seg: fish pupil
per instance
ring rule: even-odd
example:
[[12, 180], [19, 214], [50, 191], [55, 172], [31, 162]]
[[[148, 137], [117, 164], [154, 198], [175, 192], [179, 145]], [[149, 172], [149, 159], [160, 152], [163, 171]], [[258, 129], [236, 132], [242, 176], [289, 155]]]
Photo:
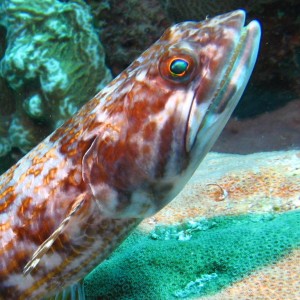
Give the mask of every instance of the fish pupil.
[[187, 61], [182, 59], [176, 59], [172, 61], [170, 65], [170, 70], [173, 76], [183, 76], [186, 72], [188, 68], [188, 64], [189, 65]]

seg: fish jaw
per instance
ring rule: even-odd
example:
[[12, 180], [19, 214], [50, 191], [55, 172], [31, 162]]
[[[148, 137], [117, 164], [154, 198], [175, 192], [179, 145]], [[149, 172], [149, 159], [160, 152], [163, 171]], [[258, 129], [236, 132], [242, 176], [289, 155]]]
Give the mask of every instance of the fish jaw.
[[[187, 125], [186, 144], [186, 151], [191, 152], [197, 152], [196, 156], [206, 154], [214, 143], [227, 122], [229, 118], [240, 99], [244, 91], [254, 67], [257, 57], [261, 33], [260, 26], [257, 21], [253, 21], [244, 27], [245, 13], [242, 9], [218, 17], [222, 28], [224, 37], [224, 44], [219, 44], [220, 52], [219, 62], [215, 63], [216, 67], [211, 66], [209, 61], [207, 65], [207, 78], [202, 79], [202, 86], [195, 94], [191, 108]], [[206, 91], [206, 85], [214, 86], [215, 90], [213, 94]], [[224, 60], [224, 55], [228, 56]], [[213, 60], [218, 61], [216, 57]]]

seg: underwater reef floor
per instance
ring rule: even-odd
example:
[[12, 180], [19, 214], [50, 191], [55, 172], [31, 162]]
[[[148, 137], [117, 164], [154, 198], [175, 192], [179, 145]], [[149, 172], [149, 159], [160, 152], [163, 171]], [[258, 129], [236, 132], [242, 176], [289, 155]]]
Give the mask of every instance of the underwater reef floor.
[[300, 299], [299, 281], [300, 267], [300, 151], [282, 151], [258, 153], [247, 155], [237, 155], [209, 153], [183, 191], [166, 207], [154, 216], [143, 221], [132, 234], [112, 255], [85, 278], [84, 283], [87, 299], [203, 299], [207, 300], [286, 299], [293, 300]]

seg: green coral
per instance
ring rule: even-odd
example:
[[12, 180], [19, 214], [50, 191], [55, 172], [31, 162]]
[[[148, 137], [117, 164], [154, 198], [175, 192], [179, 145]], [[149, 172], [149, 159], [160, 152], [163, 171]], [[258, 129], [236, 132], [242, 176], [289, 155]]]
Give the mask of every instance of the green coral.
[[5, 100], [16, 103], [16, 110], [13, 116], [8, 133], [13, 146], [18, 148], [25, 152], [29, 150], [45, 136], [55, 129], [71, 116], [87, 101], [111, 80], [111, 74], [104, 62], [104, 51], [99, 39], [92, 25], [93, 21], [88, 6], [85, 2], [80, 0], [64, 2], [56, 0], [34, 0], [30, 1], [16, 0], [0, 2], [0, 23], [7, 31], [5, 55], [1, 58], [0, 67], [0, 77], [4, 78], [14, 92], [13, 98]]
[[[160, 227], [155, 233], [162, 236], [153, 238], [153, 232], [149, 234], [140, 230], [136, 230], [118, 249], [109, 259], [104, 262], [85, 278], [84, 284], [87, 299], [168, 299], [189, 298], [210, 295], [215, 293], [264, 266], [275, 262], [282, 258], [293, 249], [300, 246], [300, 210], [276, 215], [249, 215], [216, 217], [205, 222], [201, 221], [199, 226], [184, 224], [169, 227], [165, 226], [164, 230]], [[166, 238], [166, 231], [171, 231], [168, 236], [192, 228], [199, 228], [191, 232], [191, 238], [183, 241], [177, 238]]]

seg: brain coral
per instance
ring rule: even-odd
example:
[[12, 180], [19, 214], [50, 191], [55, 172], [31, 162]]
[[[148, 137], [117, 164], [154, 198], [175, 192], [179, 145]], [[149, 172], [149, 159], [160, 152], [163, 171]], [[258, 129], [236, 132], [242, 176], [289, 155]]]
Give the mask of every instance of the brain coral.
[[13, 102], [15, 107], [14, 114], [10, 114], [9, 125], [5, 127], [0, 125], [0, 133], [2, 137], [9, 139], [11, 145], [6, 145], [6, 151], [12, 146], [18, 148], [25, 153], [44, 137], [60, 125], [75, 112], [78, 108], [111, 80], [111, 75], [104, 63], [104, 53], [103, 48], [93, 27], [89, 8], [84, 1], [32, 0], [33, 1], [12, 0], [3, 2], [0, 6], [0, 16], [1, 32], [6, 31], [6, 38], [4, 42], [5, 52], [1, 50], [2, 56], [0, 63], [0, 77], [7, 84], [8, 96], [0, 98], [0, 107], [1, 115], [7, 115], [6, 107], [1, 104], [5, 102]]

